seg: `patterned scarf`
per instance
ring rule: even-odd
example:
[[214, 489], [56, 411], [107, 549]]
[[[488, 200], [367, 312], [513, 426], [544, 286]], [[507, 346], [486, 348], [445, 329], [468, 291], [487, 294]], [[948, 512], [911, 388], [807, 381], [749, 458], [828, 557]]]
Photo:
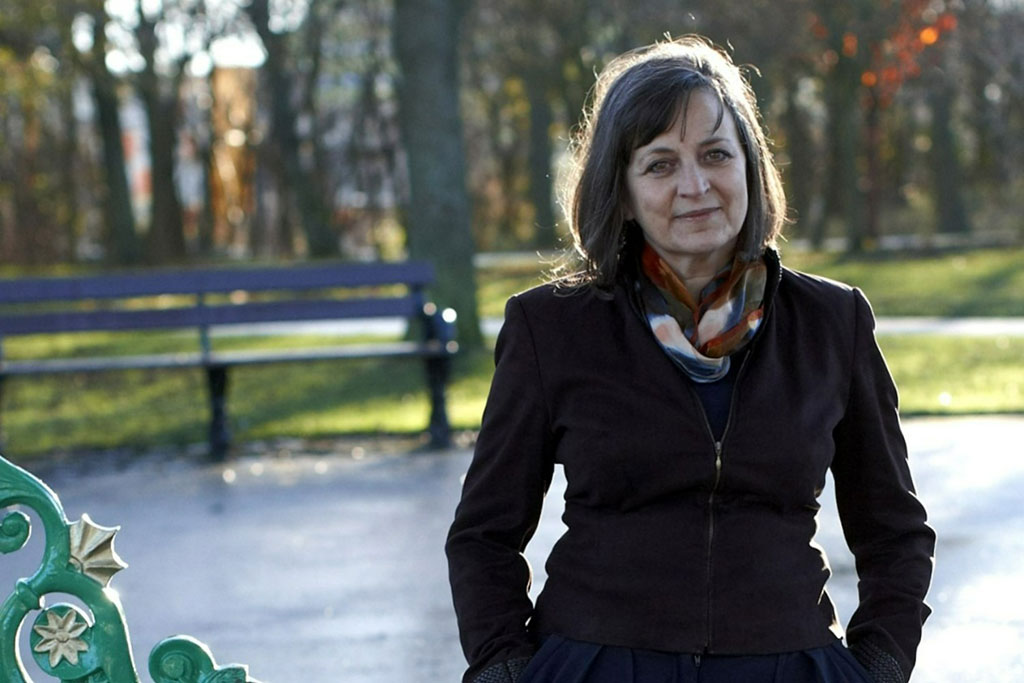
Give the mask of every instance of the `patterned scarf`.
[[762, 319], [767, 270], [764, 260], [744, 262], [737, 259], [717, 273], [701, 291], [699, 301], [695, 301], [683, 282], [651, 247], [645, 243], [641, 257], [642, 270], [646, 277], [639, 278], [639, 291], [645, 314], [655, 336], [669, 356], [696, 382], [707, 383], [721, 379], [729, 372], [730, 355], [744, 347], [754, 335]]

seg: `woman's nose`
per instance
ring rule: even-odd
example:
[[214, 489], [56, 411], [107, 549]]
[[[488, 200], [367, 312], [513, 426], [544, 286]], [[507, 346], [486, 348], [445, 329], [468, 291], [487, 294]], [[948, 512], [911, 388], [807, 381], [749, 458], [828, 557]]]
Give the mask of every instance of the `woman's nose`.
[[680, 196], [700, 196], [706, 193], [709, 189], [710, 185], [705, 174], [698, 164], [684, 164], [680, 166], [677, 179], [677, 191]]

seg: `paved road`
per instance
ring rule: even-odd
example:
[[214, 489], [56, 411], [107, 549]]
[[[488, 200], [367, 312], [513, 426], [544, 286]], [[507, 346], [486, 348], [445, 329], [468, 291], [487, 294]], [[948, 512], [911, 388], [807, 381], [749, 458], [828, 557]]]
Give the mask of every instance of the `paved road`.
[[[99, 524], [122, 524], [117, 550], [131, 566], [113, 579], [123, 599], [140, 665], [157, 639], [186, 631], [209, 643], [220, 662], [239, 661], [249, 664], [252, 675], [268, 683], [456, 683], [463, 667], [448, 594], [441, 546], [470, 456], [466, 449], [430, 454], [396, 451], [368, 453], [354, 442], [310, 446], [284, 442], [262, 449], [251, 448], [230, 466], [213, 466], [173, 453], [154, 454], [127, 461], [112, 458], [39, 464], [39, 472], [61, 495], [70, 518], [87, 511]], [[936, 611], [927, 628], [914, 683], [1017, 683], [1024, 680], [1024, 463], [1024, 417], [968, 419], [913, 419], [905, 424], [919, 488], [941, 537], [931, 600]], [[831, 507], [821, 515], [820, 540], [830, 554], [835, 575], [829, 587], [845, 617], [856, 599], [853, 572]], [[540, 529], [528, 554], [542, 584], [544, 553], [560, 532], [559, 503], [563, 484], [556, 479]], [[0, 560], [0, 585], [11, 586], [15, 577], [32, 572], [38, 556], [38, 538], [28, 548]]]
[[[922, 317], [882, 317], [877, 320], [876, 331], [880, 335], [899, 334], [939, 334], [955, 336], [1024, 336], [1024, 317], [954, 318]], [[400, 318], [341, 321], [314, 321], [226, 326], [212, 329], [213, 336], [245, 336], [263, 334], [310, 334], [341, 335], [374, 334], [400, 336], [406, 332], [406, 321]], [[481, 321], [481, 327], [485, 335], [495, 337], [504, 321], [499, 318], [486, 318]]]

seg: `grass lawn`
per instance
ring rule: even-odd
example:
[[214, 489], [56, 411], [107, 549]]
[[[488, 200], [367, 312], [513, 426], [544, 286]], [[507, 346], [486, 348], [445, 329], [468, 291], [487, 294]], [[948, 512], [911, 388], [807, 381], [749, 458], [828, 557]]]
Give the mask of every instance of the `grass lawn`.
[[[205, 377], [201, 370], [143, 371], [7, 379], [1, 414], [4, 455], [16, 459], [54, 451], [122, 447], [180, 446], [205, 443], [208, 416]], [[236, 442], [284, 437], [316, 438], [343, 435], [419, 432], [426, 426], [429, 409], [421, 361], [368, 360], [237, 368], [231, 372], [228, 407]], [[845, 259], [830, 255], [794, 254], [786, 264], [862, 286], [879, 315], [1024, 315], [1024, 269], [1020, 268], [1022, 249], [896, 260], [888, 258]], [[880, 343], [898, 385], [903, 415], [1024, 413], [1024, 337], [971, 338], [909, 335], [880, 337]], [[195, 346], [188, 336], [92, 334], [41, 339], [7, 339], [4, 351], [11, 357], [165, 352]], [[457, 429], [477, 429], [493, 369], [490, 352], [486, 349], [460, 355], [449, 391], [450, 418]], [[538, 282], [538, 267], [529, 264], [481, 273], [481, 309], [485, 316], [500, 316], [507, 295]], [[217, 339], [217, 348], [294, 345], [289, 338]], [[337, 339], [312, 337], [306, 343], [337, 343]]]
[[[994, 316], [1024, 316], [1024, 248], [974, 250], [954, 253], [895, 254], [886, 252], [871, 253], [859, 256], [791, 250], [782, 245], [782, 261], [788, 267], [841, 281], [862, 288], [878, 316], [927, 316], [950, 317]], [[544, 264], [525, 263], [483, 272], [477, 281], [481, 312], [483, 316], [501, 316], [507, 295], [541, 283]]]
[[910, 335], [879, 336], [879, 342], [899, 390], [902, 415], [946, 415], [1000, 413], [1024, 413], [1024, 337], [954, 337]]
[[[5, 454], [16, 459], [45, 452], [91, 448], [144, 447], [156, 444], [181, 446], [205, 440], [208, 415], [204, 374], [198, 371], [140, 371], [8, 380], [3, 411]], [[426, 426], [429, 407], [421, 363], [414, 360], [392, 361], [367, 360], [344, 363], [331, 362], [238, 368], [232, 371], [228, 405], [235, 439], [244, 441], [286, 436], [317, 438], [343, 434], [416, 433]], [[909, 335], [880, 337], [880, 342], [900, 391], [902, 413], [906, 416], [928, 414], [1024, 413], [1024, 338], [974, 338]], [[493, 369], [490, 353], [485, 350], [459, 356], [455, 376], [449, 390], [450, 417], [456, 429], [477, 429]]]
[[863, 288], [878, 316], [924, 316], [955, 317], [1024, 316], [1024, 249], [1007, 248], [912, 256], [883, 253], [858, 257], [807, 252], [783, 252], [783, 262], [791, 267], [842, 281]]

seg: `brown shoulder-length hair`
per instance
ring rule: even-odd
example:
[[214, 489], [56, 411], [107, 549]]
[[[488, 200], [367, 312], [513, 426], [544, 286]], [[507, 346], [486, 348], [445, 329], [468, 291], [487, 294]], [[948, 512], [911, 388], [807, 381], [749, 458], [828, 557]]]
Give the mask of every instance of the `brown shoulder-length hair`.
[[571, 148], [572, 162], [563, 185], [562, 204], [568, 219], [576, 253], [583, 262], [576, 279], [608, 292], [618, 279], [625, 256], [643, 241], [639, 226], [625, 216], [628, 197], [625, 174], [633, 150], [648, 143], [671, 126], [685, 110], [692, 91], [705, 88], [716, 96], [722, 106], [719, 116], [732, 115], [746, 156], [748, 210], [738, 239], [737, 254], [744, 261], [759, 258], [781, 232], [786, 212], [786, 202], [779, 174], [758, 115], [754, 94], [741, 72], [726, 53], [701, 36], [686, 36], [629, 51], [615, 58], [602, 70], [592, 91], [590, 103]]

